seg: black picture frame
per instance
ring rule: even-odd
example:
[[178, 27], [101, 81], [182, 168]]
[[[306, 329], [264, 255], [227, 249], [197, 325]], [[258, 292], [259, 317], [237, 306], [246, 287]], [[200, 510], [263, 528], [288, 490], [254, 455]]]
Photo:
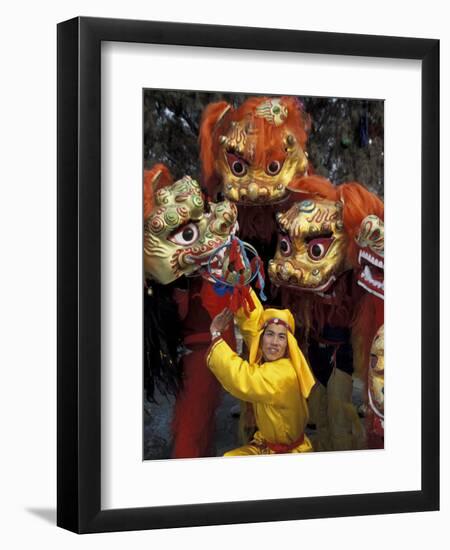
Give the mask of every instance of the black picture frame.
[[[58, 392], [57, 525], [75, 532], [84, 533], [239, 523], [438, 510], [439, 506], [439, 40], [207, 25], [78, 17], [58, 24], [58, 128], [58, 323]], [[101, 172], [101, 95], [100, 86], [102, 41], [179, 45], [422, 60], [422, 127], [422, 212], [421, 377], [421, 446], [421, 491], [412, 491], [237, 502], [231, 502], [105, 510], [101, 510], [101, 379], [100, 356], [101, 318], [100, 224], [101, 200], [100, 178]]]

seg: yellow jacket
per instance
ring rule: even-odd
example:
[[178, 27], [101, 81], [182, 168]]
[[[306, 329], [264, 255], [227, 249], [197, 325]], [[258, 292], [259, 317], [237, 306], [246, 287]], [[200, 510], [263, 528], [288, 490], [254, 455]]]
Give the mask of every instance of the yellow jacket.
[[[226, 391], [239, 399], [252, 403], [259, 432], [257, 439], [261, 438], [272, 443], [289, 445], [298, 440], [304, 432], [308, 417], [306, 399], [314, 383], [314, 379], [293, 335], [288, 332], [288, 342], [289, 358], [284, 358], [271, 362], [261, 362], [261, 354], [259, 350], [259, 342], [265, 321], [275, 316], [284, 320], [292, 316], [288, 310], [264, 310], [253, 292], [252, 297], [257, 306], [247, 319], [241, 309], [238, 313], [237, 320], [242, 334], [250, 351], [249, 361], [242, 359], [221, 338], [213, 343], [207, 358], [208, 366], [218, 379]], [[289, 319], [289, 325], [293, 325], [293, 319]]]

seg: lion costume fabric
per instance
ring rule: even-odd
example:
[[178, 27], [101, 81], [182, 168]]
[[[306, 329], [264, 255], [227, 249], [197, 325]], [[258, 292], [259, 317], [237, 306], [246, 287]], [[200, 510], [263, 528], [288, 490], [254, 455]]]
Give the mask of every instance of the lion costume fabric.
[[[173, 437], [172, 458], [202, 457], [214, 455], [213, 442], [215, 423], [215, 412], [221, 393], [220, 385], [205, 365], [205, 354], [210, 342], [209, 326], [213, 317], [229, 304], [229, 295], [221, 297], [214, 292], [212, 283], [198, 275], [210, 257], [234, 233], [237, 213], [235, 206], [228, 201], [206, 204], [198, 182], [186, 176], [175, 183], [165, 165], [158, 165], [144, 174], [144, 268], [145, 272], [144, 315], [145, 386], [148, 397], [152, 398], [157, 387], [160, 392], [176, 394], [176, 398], [172, 426]], [[230, 329], [223, 337], [233, 346], [234, 334]]]

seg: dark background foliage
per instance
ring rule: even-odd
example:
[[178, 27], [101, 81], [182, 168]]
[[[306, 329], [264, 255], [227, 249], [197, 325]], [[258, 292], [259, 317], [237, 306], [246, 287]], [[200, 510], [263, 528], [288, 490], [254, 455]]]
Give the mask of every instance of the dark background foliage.
[[[384, 147], [384, 101], [378, 100], [311, 97], [299, 97], [306, 111], [311, 116], [312, 124], [308, 146], [309, 157], [317, 173], [327, 177], [337, 184], [350, 181], [359, 181], [383, 198], [384, 193], [383, 151]], [[149, 168], [158, 161], [166, 164], [176, 179], [186, 174], [200, 180], [200, 169], [198, 143], [198, 135], [202, 111], [208, 103], [224, 100], [238, 107], [249, 95], [212, 92], [154, 90], [146, 89], [144, 93], [144, 167]]]

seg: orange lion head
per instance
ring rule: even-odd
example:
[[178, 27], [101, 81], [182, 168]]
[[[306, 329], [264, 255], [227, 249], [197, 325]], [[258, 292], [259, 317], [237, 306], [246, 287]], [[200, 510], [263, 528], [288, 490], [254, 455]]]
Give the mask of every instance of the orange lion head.
[[295, 97], [255, 97], [249, 99], [236, 109], [226, 102], [219, 102], [208, 105], [203, 113], [200, 131], [200, 151], [204, 182], [211, 196], [215, 196], [219, 192], [233, 202], [246, 205], [269, 205], [283, 200], [288, 194], [287, 187], [293, 179], [307, 174], [309, 163], [305, 149], [310, 125], [310, 120]]
[[324, 178], [315, 176], [297, 179], [289, 189], [298, 193], [299, 198], [287, 212], [278, 214], [277, 218], [281, 232], [275, 258], [269, 262], [269, 275], [276, 285], [294, 288], [300, 291], [323, 293], [329, 290], [344, 271], [358, 268], [358, 258], [359, 246], [355, 239], [360, 230], [362, 220], [371, 213], [382, 218], [384, 209], [382, 201], [358, 183], [348, 183], [336, 186]]

